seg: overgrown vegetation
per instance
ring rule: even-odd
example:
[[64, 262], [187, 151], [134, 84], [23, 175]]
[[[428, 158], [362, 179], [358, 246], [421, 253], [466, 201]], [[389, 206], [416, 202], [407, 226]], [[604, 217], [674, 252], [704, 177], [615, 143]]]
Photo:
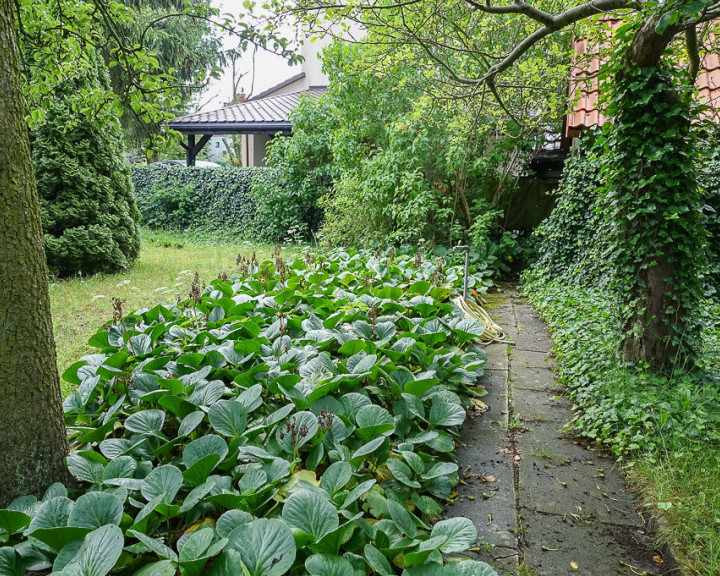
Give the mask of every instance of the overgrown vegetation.
[[460, 267], [415, 250], [386, 250], [337, 253], [286, 261], [277, 253], [274, 261], [259, 263], [254, 255], [238, 259], [238, 273], [213, 280], [207, 287], [195, 275], [188, 299], [126, 315], [121, 301], [115, 301], [115, 318], [90, 339], [99, 350], [67, 369], [62, 377], [78, 387], [64, 402], [66, 420], [76, 447], [66, 461], [81, 488], [53, 485], [41, 500], [21, 497], [0, 513], [0, 525], [6, 544], [0, 551], [0, 559], [9, 576], [22, 576], [26, 569], [103, 576], [112, 570], [141, 576], [183, 574], [236, 575], [239, 569], [250, 575], [379, 573], [493, 575], [491, 567], [471, 560], [442, 559], [467, 549], [478, 537], [472, 522], [462, 517], [436, 521], [459, 476], [453, 457], [457, 428], [466, 418], [463, 404], [483, 391], [474, 387], [486, 358], [471, 342], [484, 328], [474, 320], [467, 320], [445, 299], [458, 287]]
[[[555, 212], [537, 232], [541, 239], [539, 261], [526, 276], [525, 292], [548, 322], [555, 340], [559, 374], [579, 410], [571, 425], [578, 434], [609, 447], [622, 458], [640, 487], [647, 505], [663, 518], [659, 536], [674, 545], [683, 565], [693, 574], [718, 575], [720, 542], [720, 500], [714, 496], [720, 439], [720, 348], [720, 310], [717, 304], [717, 220], [713, 209], [717, 202], [716, 153], [709, 146], [697, 145], [692, 153], [681, 147], [665, 150], [648, 136], [641, 141], [634, 132], [641, 123], [630, 114], [602, 135], [586, 139], [566, 166]], [[665, 373], [653, 371], [646, 362], [630, 363], [622, 344], [627, 341], [637, 292], [647, 289], [641, 272], [655, 266], [661, 257], [668, 258], [665, 304], [676, 318], [684, 318], [662, 342], [674, 350]], [[649, 99], [667, 89], [667, 77], [658, 78], [646, 71], [633, 81], [650, 82]], [[634, 145], [642, 151], [626, 161], [632, 174], [623, 178], [621, 158]], [[644, 189], [635, 178], [664, 174], [657, 187]], [[645, 171], [658, 159], [657, 150], [672, 160], [661, 169]], [[669, 123], [664, 132], [690, 123], [672, 121], [672, 113], [657, 120]], [[664, 94], [658, 106], [674, 106], [678, 102]], [[692, 174], [696, 167], [700, 176], [698, 187]], [[695, 211], [691, 218], [682, 217], [687, 209]], [[636, 162], [644, 162], [642, 170], [636, 169]], [[703, 131], [695, 133], [699, 145]]]
[[[545, 131], [560, 115], [561, 83], [555, 84], [551, 73], [536, 82], [542, 84], [545, 96], [542, 105], [532, 104], [522, 95], [514, 94], [515, 111], [522, 121], [509, 117], [501, 108], [443, 84], [431, 72], [437, 65], [420, 50], [405, 48], [389, 55], [381, 44], [388, 39], [381, 32], [370, 31], [366, 44], [335, 44], [324, 52], [323, 63], [331, 81], [327, 93], [319, 99], [306, 101], [293, 115], [294, 134], [292, 139], [275, 139], [267, 163], [279, 170], [269, 195], [264, 187], [256, 195], [265, 237], [272, 240], [282, 238], [291, 227], [308, 236], [320, 229], [323, 237], [335, 245], [358, 245], [370, 242], [417, 242], [422, 239], [448, 245], [475, 239], [477, 249], [487, 244], [489, 234], [499, 242], [503, 231], [497, 227], [507, 195], [514, 192], [532, 150], [545, 143]], [[559, 47], [557, 61], [564, 59]]]

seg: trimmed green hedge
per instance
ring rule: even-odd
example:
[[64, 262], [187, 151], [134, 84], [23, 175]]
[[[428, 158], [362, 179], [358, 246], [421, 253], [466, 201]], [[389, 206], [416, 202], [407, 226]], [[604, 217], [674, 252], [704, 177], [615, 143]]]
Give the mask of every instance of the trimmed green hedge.
[[132, 167], [132, 177], [142, 224], [149, 227], [175, 230], [200, 229], [245, 230], [252, 225], [256, 210], [251, 194], [251, 186], [253, 179], [269, 169], [262, 168], [187, 168], [182, 166], [151, 165]]

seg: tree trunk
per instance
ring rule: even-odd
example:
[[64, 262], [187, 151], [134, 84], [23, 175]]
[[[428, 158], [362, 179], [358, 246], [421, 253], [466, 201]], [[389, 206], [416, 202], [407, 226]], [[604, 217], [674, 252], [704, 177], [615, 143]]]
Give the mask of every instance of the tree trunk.
[[[671, 242], [666, 242], [656, 253], [646, 255], [649, 262], [635, 260], [635, 284], [640, 290], [632, 297], [639, 297], [634, 309], [625, 326], [626, 335], [622, 344], [623, 359], [632, 364], [645, 363], [656, 373], [669, 372], [678, 361], [682, 361], [679, 341], [685, 332], [686, 311], [677, 297], [677, 292], [683, 281], [678, 277], [678, 273], [688, 274], [688, 270], [680, 270], [677, 263], [680, 259], [676, 253], [677, 247]], [[676, 27], [670, 27], [661, 34], [655, 33], [656, 19], [648, 20], [634, 38], [625, 56], [625, 61], [629, 69], [646, 68], [658, 68], [665, 50], [677, 32]], [[648, 222], [639, 223], [639, 219], [629, 220], [623, 219], [624, 236], [627, 240], [626, 251], [642, 250], [645, 246], [633, 246], [634, 227], [643, 225], [647, 228]], [[646, 188], [623, 188], [621, 183], [619, 197], [630, 198], [630, 205], [646, 194]], [[652, 123], [639, 122], [630, 128], [639, 131], [648, 130], [646, 141], [650, 141], [657, 136], [658, 126]], [[671, 192], [667, 187], [650, 184], [653, 188], [648, 195], [652, 202], [663, 201], [662, 195]], [[680, 102], [678, 93], [670, 86], [658, 96], [662, 101], [675, 104]], [[689, 122], [685, 119], [673, 118], [667, 122], [677, 122], [672, 133], [676, 134], [687, 133]], [[652, 181], [653, 171], [652, 162], [643, 162], [638, 175], [648, 181]], [[679, 154], [691, 152], [682, 148], [689, 145], [689, 139], [680, 139], [673, 143], [674, 152]], [[658, 234], [665, 224], [665, 213], [647, 215], [651, 223], [656, 217]], [[631, 162], [633, 156], [642, 157], [644, 152], [640, 150], [624, 150]], [[681, 218], [693, 218], [697, 215], [691, 210]], [[653, 100], [647, 106], [653, 111]], [[690, 187], [690, 181], [680, 184]], [[638, 93], [637, 98], [641, 98], [644, 94]]]
[[68, 450], [54, 344], [42, 229], [23, 101], [15, 24], [15, 4], [10, 0], [0, 0], [0, 161], [0, 313], [0, 508], [21, 494], [39, 494], [54, 481], [66, 481], [69, 475], [63, 462]]

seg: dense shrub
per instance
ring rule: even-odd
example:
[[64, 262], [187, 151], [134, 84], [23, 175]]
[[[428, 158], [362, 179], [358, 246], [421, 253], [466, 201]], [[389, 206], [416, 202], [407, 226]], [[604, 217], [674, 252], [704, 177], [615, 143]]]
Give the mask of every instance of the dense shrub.
[[708, 262], [707, 285], [709, 292], [716, 295], [720, 292], [720, 147], [720, 131], [716, 131], [710, 138], [703, 151], [701, 164], [699, 168], [698, 179], [703, 196], [704, 204], [703, 216], [708, 235]]
[[127, 269], [138, 256], [140, 245], [138, 225], [139, 216], [133, 195], [129, 168], [122, 154], [120, 131], [115, 119], [104, 113], [94, 122], [78, 110], [77, 94], [94, 85], [108, 86], [107, 70], [98, 62], [95, 68], [67, 82], [56, 91], [53, 104], [47, 111], [46, 121], [33, 132], [33, 155], [42, 215], [45, 245], [49, 270], [54, 274], [65, 276], [81, 273], [116, 272]]
[[256, 212], [250, 191], [253, 179], [266, 170], [261, 168], [229, 168], [206, 169], [167, 165], [133, 166], [132, 176], [139, 208], [142, 216], [142, 223], [148, 227], [174, 230], [205, 229], [236, 231], [248, 229]]
[[535, 231], [539, 244], [539, 257], [536, 269], [553, 276], [563, 275], [577, 282], [585, 280], [594, 275], [598, 279], [604, 279], [603, 271], [607, 271], [606, 254], [608, 223], [600, 210], [602, 181], [603, 150], [604, 142], [590, 135], [579, 144], [565, 163], [562, 179], [558, 188], [556, 205], [552, 213]]
[[[294, 226], [307, 236], [322, 215], [322, 236], [333, 244], [358, 245], [373, 242], [418, 242], [422, 239], [448, 245], [468, 241], [474, 223], [503, 204], [508, 190], [513, 190], [527, 157], [520, 149], [532, 147], [541, 130], [547, 128], [536, 112], [521, 126], [505, 120], [502, 111], [492, 109], [492, 105], [479, 106], [478, 99], [436, 98], [423, 67], [411, 66], [402, 58], [396, 60], [379, 55], [372, 45], [337, 45], [323, 52], [324, 69], [331, 79], [327, 94], [315, 101], [307, 101], [293, 113], [293, 138], [275, 140], [268, 157], [268, 164], [280, 170], [274, 192], [257, 201], [265, 204], [261, 220], [264, 232], [276, 238]], [[490, 224], [498, 237], [497, 215]]]
[[334, 122], [330, 111], [322, 101], [304, 100], [294, 112], [295, 131], [292, 138], [275, 138], [268, 154], [268, 164], [272, 167], [253, 180], [252, 197], [257, 211], [255, 221], [255, 235], [265, 240], [278, 241], [290, 236], [308, 238], [319, 229], [324, 214], [318, 203], [318, 199], [329, 191], [339, 172], [336, 164], [332, 162], [332, 153], [330, 147], [330, 127]]

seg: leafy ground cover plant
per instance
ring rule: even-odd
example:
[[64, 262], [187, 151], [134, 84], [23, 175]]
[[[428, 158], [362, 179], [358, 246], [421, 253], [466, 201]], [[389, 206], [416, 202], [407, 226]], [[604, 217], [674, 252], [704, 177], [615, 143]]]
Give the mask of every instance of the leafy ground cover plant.
[[488, 565], [470, 560], [444, 561], [474, 544], [478, 533], [467, 518], [438, 519], [459, 478], [453, 458], [458, 426], [465, 420], [464, 402], [483, 391], [474, 387], [486, 361], [484, 353], [470, 344], [484, 329], [445, 301], [459, 284], [459, 268], [411, 250], [387, 251], [338, 252], [286, 262], [277, 254], [274, 262], [239, 258], [237, 275], [220, 277], [204, 287], [196, 275], [187, 300], [125, 315], [118, 304], [114, 322], [103, 327], [89, 342], [100, 350], [67, 368], [62, 378], [78, 387], [64, 403], [68, 430], [76, 446], [66, 461], [79, 486], [52, 485], [40, 500], [32, 496], [20, 498], [0, 513], [0, 573], [15, 576], [34, 570], [69, 575], [105, 576], [111, 573], [145, 576], [250, 574], [254, 576], [388, 574], [495, 574]]

